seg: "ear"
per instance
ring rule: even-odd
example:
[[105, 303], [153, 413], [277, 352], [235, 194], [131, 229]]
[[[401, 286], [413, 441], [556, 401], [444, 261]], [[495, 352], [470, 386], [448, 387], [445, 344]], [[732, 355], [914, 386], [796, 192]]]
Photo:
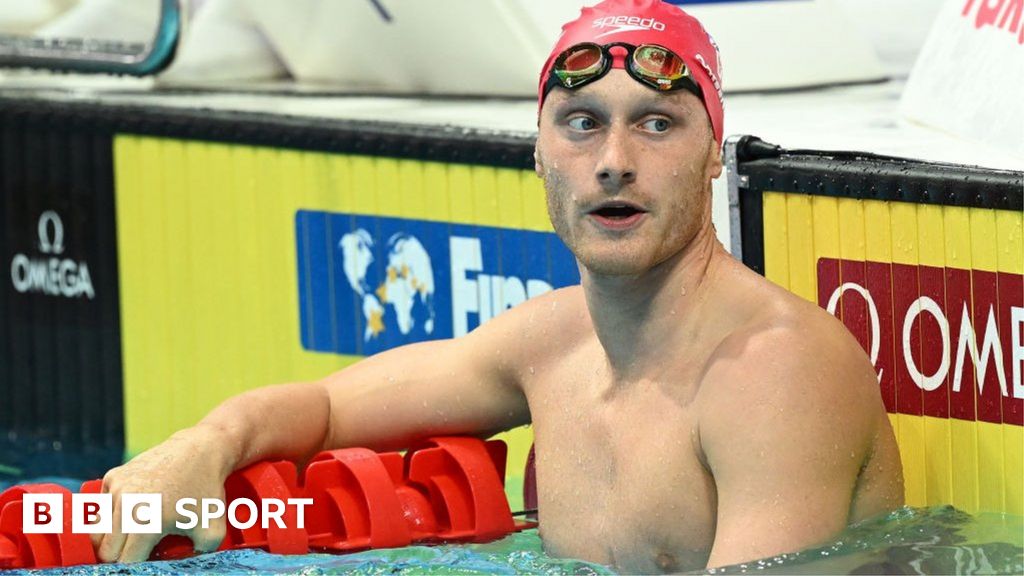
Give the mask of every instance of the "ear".
[[712, 138], [710, 144], [705, 167], [705, 175], [711, 180], [717, 179], [723, 173], [722, 149], [718, 142]]
[[543, 164], [539, 150], [538, 146], [535, 145], [534, 153], [533, 155], [535, 163], [535, 171], [536, 175], [540, 178], [544, 178], [544, 171]]

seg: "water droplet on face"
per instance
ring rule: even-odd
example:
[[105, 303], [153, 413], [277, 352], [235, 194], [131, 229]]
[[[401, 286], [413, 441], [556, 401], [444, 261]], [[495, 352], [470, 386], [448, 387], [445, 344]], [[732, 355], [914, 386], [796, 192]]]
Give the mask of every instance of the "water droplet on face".
[[678, 177], [679, 173], [677, 169], [674, 169], [672, 173], [673, 177]]
[[535, 374], [535, 370], [533, 366], [529, 366], [528, 370], [531, 375]]

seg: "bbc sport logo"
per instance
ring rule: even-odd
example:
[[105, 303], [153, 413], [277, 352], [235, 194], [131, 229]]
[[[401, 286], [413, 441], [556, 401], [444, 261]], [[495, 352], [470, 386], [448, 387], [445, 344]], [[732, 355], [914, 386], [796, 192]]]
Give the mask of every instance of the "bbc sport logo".
[[[287, 527], [284, 519], [290, 506], [294, 508], [296, 529], [305, 528], [305, 509], [313, 504], [313, 498], [289, 498], [285, 501], [273, 498], [262, 498], [259, 502], [246, 498], [234, 498], [227, 507], [222, 500], [214, 498], [182, 498], [175, 503], [175, 512], [187, 520], [177, 520], [174, 525], [180, 530], [190, 530], [200, 524], [208, 529], [213, 519], [225, 518], [229, 525], [240, 530], [246, 530], [260, 523], [262, 529], [268, 529], [271, 522], [283, 529]], [[112, 534], [113, 518], [113, 498], [111, 494], [76, 494], [70, 494], [70, 502], [65, 502], [63, 494], [27, 494], [23, 495], [22, 522], [24, 534], [59, 534], [63, 532], [65, 511], [70, 510], [72, 517], [71, 532], [81, 534]], [[156, 493], [137, 494], [125, 493], [120, 500], [120, 531], [125, 534], [161, 534], [162, 496]]]
[[579, 277], [574, 257], [554, 233], [314, 211], [298, 211], [295, 217], [302, 346], [308, 350], [354, 355], [367, 355], [408, 343], [461, 336], [515, 305], [556, 288], [577, 284]]

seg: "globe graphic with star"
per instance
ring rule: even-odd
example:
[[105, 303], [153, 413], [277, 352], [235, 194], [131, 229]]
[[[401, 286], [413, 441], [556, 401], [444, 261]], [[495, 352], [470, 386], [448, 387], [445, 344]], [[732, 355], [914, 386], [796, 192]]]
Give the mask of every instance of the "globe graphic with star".
[[427, 335], [433, 333], [435, 314], [433, 300], [435, 288], [434, 277], [430, 256], [419, 240], [414, 236], [402, 233], [393, 234], [386, 243], [386, 265], [382, 276], [374, 285], [367, 277], [375, 260], [375, 243], [373, 237], [367, 230], [360, 228], [343, 236], [339, 242], [339, 248], [342, 252], [344, 274], [351, 288], [362, 300], [362, 312], [365, 322], [364, 341], [370, 341], [379, 337], [387, 328], [387, 318], [391, 314], [401, 335], [408, 335], [419, 322]]

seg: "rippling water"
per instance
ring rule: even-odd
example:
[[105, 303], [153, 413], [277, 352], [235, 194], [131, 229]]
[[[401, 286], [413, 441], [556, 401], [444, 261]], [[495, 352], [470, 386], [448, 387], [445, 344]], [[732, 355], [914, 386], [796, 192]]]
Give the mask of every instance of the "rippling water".
[[[800, 552], [699, 573], [719, 574], [1024, 574], [1024, 517], [994, 514], [969, 515], [947, 506], [924, 509], [904, 508], [890, 515], [853, 526], [831, 544]], [[141, 564], [87, 566], [39, 571], [34, 574], [138, 576], [156, 574], [292, 574], [296, 575], [347, 574], [371, 575], [382, 574], [614, 574], [609, 567], [576, 560], [551, 558], [544, 553], [535, 529], [486, 544], [450, 545], [369, 551], [346, 555], [311, 554], [299, 556], [281, 556], [253, 550], [221, 552], [173, 562], [149, 562]]]
[[296, 556], [275, 555], [256, 550], [244, 550], [213, 553], [185, 560], [124, 565], [101, 565], [31, 571], [26, 573], [53, 575], [116, 575], [137, 576], [163, 574], [200, 574], [215, 575], [258, 574], [284, 574], [309, 576], [325, 574], [377, 575], [386, 574], [447, 574], [470, 575], [495, 574], [573, 574], [584, 575], [615, 574], [608, 567], [570, 559], [555, 559], [544, 554], [535, 529], [486, 544], [415, 546], [397, 549], [376, 550], [344, 555], [311, 554]]
[[699, 573], [723, 575], [748, 573], [773, 574], [1024, 574], [1024, 517], [989, 513], [971, 515], [947, 506], [922, 509], [904, 508], [884, 517], [869, 520], [849, 528], [832, 543], [804, 551]]

